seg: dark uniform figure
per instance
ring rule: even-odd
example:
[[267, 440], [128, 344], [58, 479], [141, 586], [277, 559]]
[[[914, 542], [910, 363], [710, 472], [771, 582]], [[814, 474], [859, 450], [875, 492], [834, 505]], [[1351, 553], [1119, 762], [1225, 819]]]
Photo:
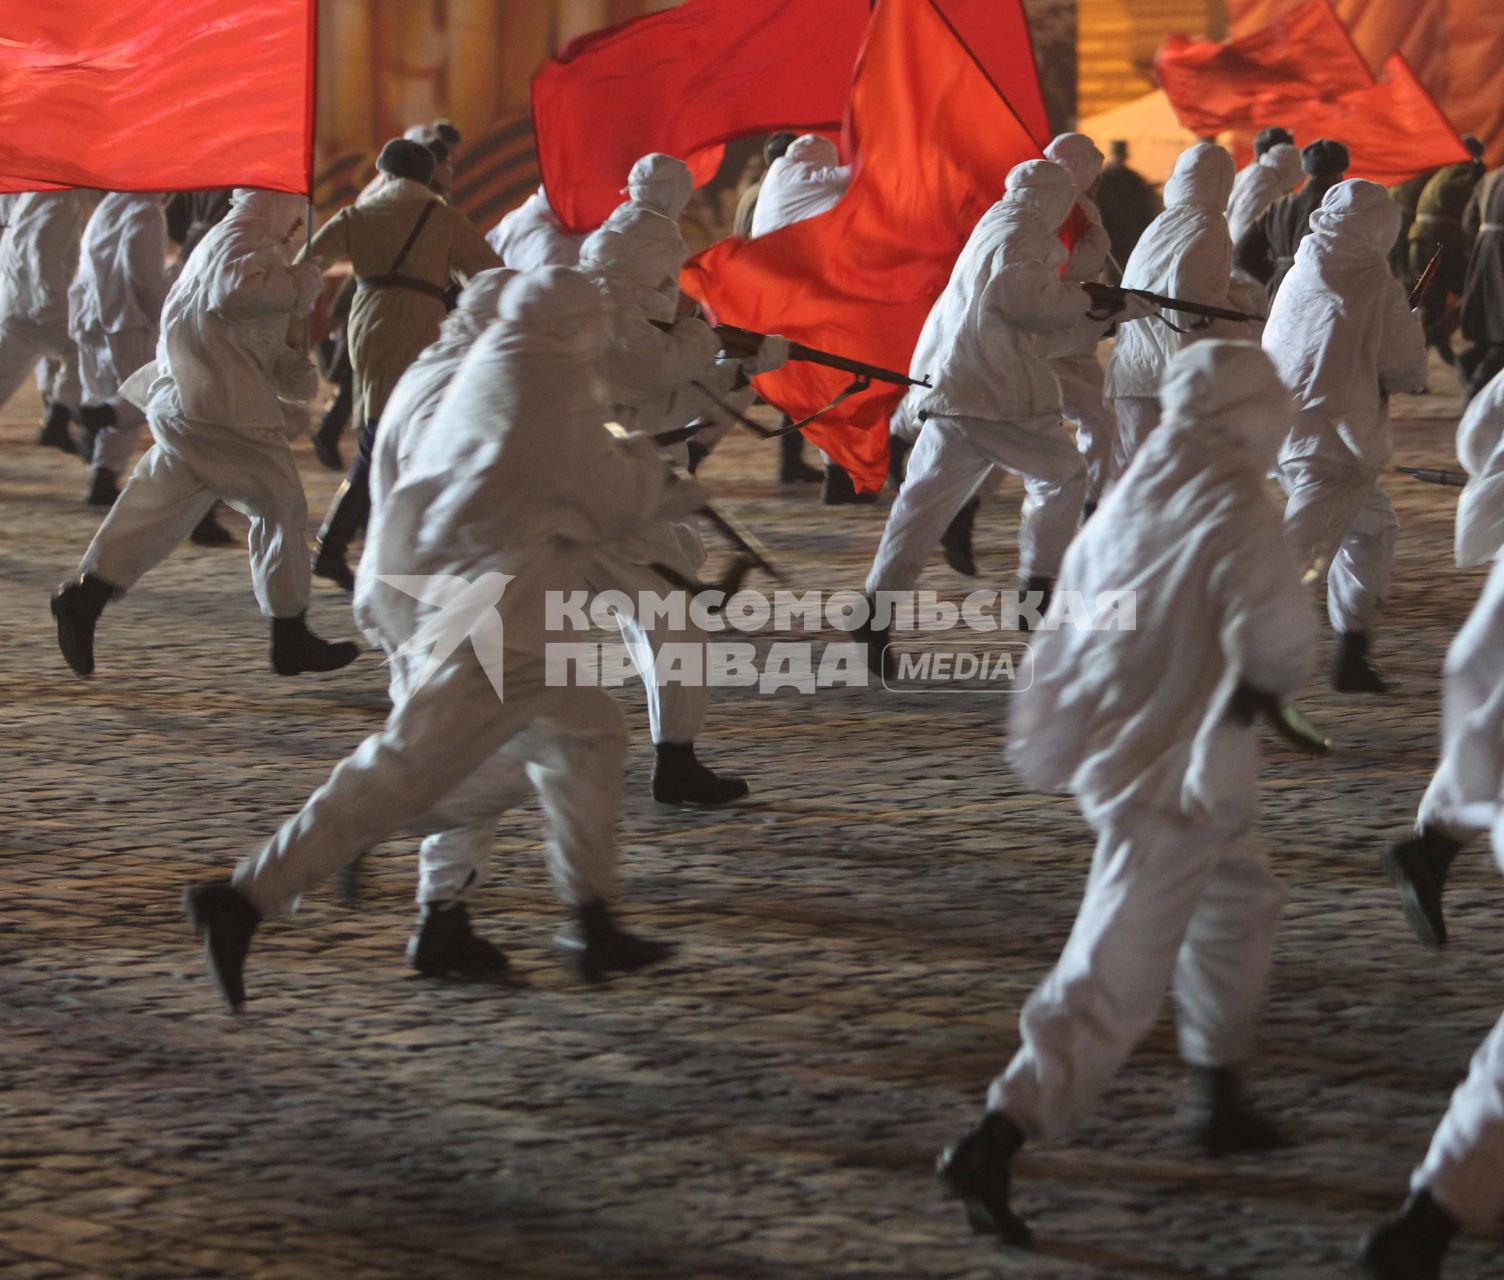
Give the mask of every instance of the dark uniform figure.
[[1484, 173], [1482, 143], [1470, 135], [1463, 138], [1474, 160], [1441, 167], [1426, 184], [1418, 203], [1416, 217], [1410, 231], [1409, 264], [1412, 278], [1418, 278], [1438, 252], [1441, 256], [1434, 280], [1421, 304], [1427, 342], [1449, 365], [1457, 362], [1449, 340], [1456, 320], [1451, 313], [1451, 300], [1462, 293], [1466, 277], [1470, 239], [1463, 229], [1463, 215]]
[[1460, 354], [1459, 361], [1470, 399], [1504, 367], [1504, 168], [1490, 173], [1476, 188], [1463, 216], [1463, 232], [1472, 244], [1461, 302], [1461, 333], [1470, 346]]
[[1127, 163], [1128, 144], [1120, 139], [1109, 143], [1109, 158], [1100, 175], [1094, 198], [1110, 240], [1113, 263], [1109, 264], [1108, 274], [1116, 279], [1121, 279], [1121, 270], [1143, 233], [1161, 210], [1161, 203], [1152, 186]]
[[1299, 191], [1276, 201], [1240, 238], [1234, 250], [1234, 264], [1251, 277], [1267, 285], [1271, 301], [1293, 263], [1296, 251], [1309, 230], [1309, 217], [1322, 203], [1327, 191], [1343, 179], [1349, 163], [1349, 152], [1341, 143], [1321, 138], [1302, 149], [1302, 168], [1309, 178]]

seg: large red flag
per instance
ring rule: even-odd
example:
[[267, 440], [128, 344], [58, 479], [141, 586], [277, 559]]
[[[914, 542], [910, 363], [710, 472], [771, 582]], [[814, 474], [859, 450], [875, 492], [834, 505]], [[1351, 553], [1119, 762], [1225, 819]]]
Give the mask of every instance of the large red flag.
[[1154, 71], [1184, 127], [1204, 137], [1244, 126], [1254, 118], [1276, 122], [1289, 105], [1334, 97], [1373, 86], [1375, 78], [1327, 0], [1307, 0], [1268, 25], [1241, 38], [1220, 43], [1171, 33], [1155, 55]]
[[1228, 129], [1247, 134], [1269, 125], [1288, 127], [1302, 145], [1321, 136], [1343, 142], [1353, 158], [1348, 174], [1392, 186], [1435, 166], [1467, 159], [1467, 152], [1453, 126], [1399, 54], [1391, 57], [1376, 81], [1329, 0], [1308, 0], [1258, 30], [1224, 44], [1170, 35], [1155, 58], [1155, 72], [1183, 126], [1206, 137]]
[[[1499, 5], [1491, 0], [1334, 0], [1335, 7], [1369, 66], [1381, 66], [1396, 52], [1403, 54], [1418, 79], [1457, 128], [1479, 135], [1487, 144], [1490, 164], [1504, 164], [1504, 28]], [[1225, 7], [1233, 34], [1238, 35], [1264, 27], [1290, 5], [1292, 0], [1229, 0]]]
[[316, 0], [23, 0], [0, 11], [0, 192], [71, 187], [157, 191], [243, 185], [305, 194], [311, 187], [315, 78]]
[[[1278, 121], [1290, 129], [1301, 143], [1323, 136], [1344, 142], [1352, 159], [1347, 175], [1393, 186], [1438, 166], [1466, 161], [1471, 158], [1458, 133], [1402, 57], [1396, 53], [1388, 61], [1377, 84], [1328, 101], [1313, 99], [1287, 107]], [[1253, 119], [1250, 128], [1275, 120]]]
[[658, 151], [686, 160], [699, 184], [709, 180], [720, 166], [723, 143], [737, 137], [781, 130], [835, 129], [843, 117], [853, 69], [869, 17], [869, 0], [690, 0], [681, 6], [581, 37], [567, 46], [533, 78], [532, 95], [539, 164], [552, 206], [563, 224], [580, 233], [598, 226], [619, 202], [631, 163], [644, 154]]
[[[996, 85], [946, 16], [946, 0], [879, 0], [852, 89], [848, 130], [858, 166], [847, 196], [829, 212], [757, 239], [722, 241], [689, 262], [682, 287], [705, 302], [717, 320], [770, 333], [906, 372], [922, 325], [978, 218], [1002, 195], [1006, 174], [1016, 164], [1041, 152], [1003, 94], [1012, 87]], [[818, 419], [805, 433], [849, 471], [860, 489], [875, 490], [884, 480], [887, 463], [887, 421], [903, 390], [877, 384]], [[851, 381], [842, 373], [795, 361], [757, 381], [766, 399], [796, 417], [808, 416], [834, 399]], [[994, 11], [1018, 9], [1018, 0], [993, 0]]]

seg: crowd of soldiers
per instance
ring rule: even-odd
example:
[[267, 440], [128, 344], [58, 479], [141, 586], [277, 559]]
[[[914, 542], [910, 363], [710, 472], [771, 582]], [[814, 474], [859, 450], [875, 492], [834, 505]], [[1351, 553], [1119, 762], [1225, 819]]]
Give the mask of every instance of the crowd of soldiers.
[[[48, 404], [40, 441], [89, 463], [88, 502], [106, 517], [51, 605], [64, 660], [87, 678], [103, 613], [187, 537], [211, 537], [216, 502], [247, 517], [251, 577], [278, 676], [337, 671], [358, 659], [359, 645], [316, 637], [305, 621], [314, 576], [352, 593], [355, 623], [390, 662], [390, 716], [230, 877], [191, 887], [187, 907], [225, 1001], [239, 1010], [254, 933], [396, 830], [422, 833], [411, 965], [425, 977], [497, 975], [508, 958], [469, 921], [501, 813], [535, 793], [548, 819], [548, 861], [570, 919], [561, 944], [586, 979], [651, 967], [671, 950], [620, 922], [614, 866], [627, 727], [603, 690], [550, 680], [546, 655], [561, 631], [549, 597], [700, 593], [709, 492], [693, 474], [794, 349], [777, 334], [733, 346], [679, 294], [690, 170], [669, 155], [644, 155], [626, 176], [626, 200], [588, 236], [561, 225], [542, 187], [486, 236], [447, 200], [460, 136], [442, 120], [385, 144], [368, 188], [310, 235], [303, 198], [253, 189], [194, 197], [172, 262], [165, 197], [64, 191], [5, 197], [0, 251], [0, 401], [36, 369]], [[1023, 1007], [1020, 1049], [989, 1089], [983, 1119], [940, 1157], [939, 1178], [977, 1228], [1025, 1245], [1031, 1234], [1010, 1201], [1016, 1152], [1067, 1133], [1090, 1111], [1173, 990], [1206, 1153], [1272, 1150], [1283, 1138], [1246, 1093], [1243, 1070], [1267, 984], [1282, 892], [1255, 837], [1259, 723], [1279, 720], [1312, 673], [1317, 583], [1339, 644], [1330, 683], [1346, 695], [1386, 693], [1371, 641], [1391, 585], [1398, 523], [1378, 480], [1389, 463], [1388, 396], [1427, 388], [1427, 344], [1448, 356], [1455, 326], [1471, 346], [1457, 359], [1473, 398], [1458, 439], [1469, 481], [1459, 515], [1459, 562], [1486, 563], [1504, 546], [1504, 185], [1477, 160], [1424, 175], [1394, 192], [1347, 176], [1345, 146], [1266, 129], [1244, 171], [1215, 143], [1187, 149], [1159, 198], [1128, 165], [1127, 148], [1068, 132], [1009, 173], [1004, 193], [975, 226], [917, 341], [911, 388], [891, 418], [898, 490], [863, 590], [869, 609], [849, 638], [874, 672], [888, 673], [893, 610], [938, 548], [960, 574], [977, 573], [970, 537], [987, 483], [1004, 474], [1023, 481], [1016, 622], [1033, 633], [1037, 681], [1012, 704], [1007, 755], [1030, 785], [1073, 793], [1099, 838], [1078, 919], [1055, 968]], [[1495, 668], [1504, 658], [1504, 580], [1497, 569], [1447, 662], [1445, 753], [1415, 829], [1383, 858], [1418, 936], [1441, 946], [1446, 869], [1470, 837], [1490, 832], [1503, 863], [1504, 712]], [[1437, 1276], [1450, 1238], [1504, 1211], [1504, 1020], [1452, 1101], [1402, 1212], [1366, 1239], [1360, 1265], [1382, 1280]], [[654, 800], [673, 807], [735, 804], [750, 784], [697, 758], [710, 688], [660, 678], [659, 654], [707, 639], [698, 623], [617, 611], [649, 696]], [[853, 176], [827, 138], [775, 134], [736, 214], [736, 235], [771, 236], [840, 202]], [[308, 332], [332, 266], [350, 266], [324, 366], [335, 394], [314, 438], [321, 462], [340, 467], [344, 425], [358, 429], [354, 459], [310, 555], [306, 498], [291, 447], [320, 388]], [[827, 503], [872, 501], [834, 461], [807, 466], [793, 434], [779, 464], [784, 483], [821, 478]], [[1133, 593], [1135, 626], [1076, 626], [1069, 601]]]

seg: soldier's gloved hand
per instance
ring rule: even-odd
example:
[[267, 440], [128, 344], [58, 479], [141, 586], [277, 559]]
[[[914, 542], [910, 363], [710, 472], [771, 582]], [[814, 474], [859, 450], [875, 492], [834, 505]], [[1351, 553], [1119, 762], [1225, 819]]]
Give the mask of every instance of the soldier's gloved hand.
[[1123, 299], [1120, 311], [1114, 318], [1120, 323], [1154, 315], [1160, 314], [1162, 308], [1157, 304], [1140, 296], [1128, 293]]
[[780, 335], [769, 335], [762, 340], [755, 352], [750, 356], [741, 358], [740, 363], [749, 376], [755, 376], [781, 368], [788, 360], [791, 348], [790, 341]]

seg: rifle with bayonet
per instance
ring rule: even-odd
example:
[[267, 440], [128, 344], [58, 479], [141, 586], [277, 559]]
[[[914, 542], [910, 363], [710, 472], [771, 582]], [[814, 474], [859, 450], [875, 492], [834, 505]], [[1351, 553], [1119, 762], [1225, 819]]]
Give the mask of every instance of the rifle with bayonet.
[[1421, 307], [1431, 291], [1440, 268], [1445, 249], [1439, 246], [1413, 285], [1408, 296], [1408, 305], [1412, 311]]
[[1463, 488], [1468, 484], [1470, 477], [1464, 472], [1442, 469], [1432, 469], [1397, 466], [1392, 469], [1398, 473], [1426, 482], [1449, 487]]
[[1154, 303], [1164, 311], [1171, 310], [1204, 318], [1208, 326], [1213, 319], [1261, 323], [1265, 318], [1229, 308], [1174, 298], [1131, 287], [1106, 285], [1095, 281], [1083, 282], [1082, 287], [1093, 301], [1093, 309], [1087, 313], [1094, 320], [1108, 320], [1122, 308], [1128, 295], [1135, 296]]
[[[883, 382], [905, 387], [916, 386], [930, 387], [931, 383], [928, 377], [916, 379], [906, 374], [795, 342], [790, 341], [789, 360], [806, 362], [848, 373], [866, 383]], [[724, 324], [714, 326], [713, 330], [728, 354], [740, 357], [754, 354], [768, 335], [752, 330]], [[666, 331], [673, 329], [672, 322], [653, 320], [655, 326]]]

